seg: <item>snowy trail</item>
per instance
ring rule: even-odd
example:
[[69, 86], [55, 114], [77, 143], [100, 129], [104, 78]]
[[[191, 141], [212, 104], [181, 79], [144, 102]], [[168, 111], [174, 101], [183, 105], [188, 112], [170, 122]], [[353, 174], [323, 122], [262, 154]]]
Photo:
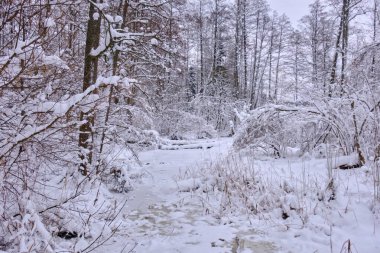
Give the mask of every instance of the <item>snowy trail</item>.
[[[216, 160], [226, 155], [231, 147], [232, 139], [226, 138], [199, 142], [191, 145], [191, 150], [185, 147], [174, 149], [155, 150], [141, 153], [139, 156], [144, 168], [149, 176], [143, 178], [142, 184], [136, 185], [131, 194], [124, 211], [125, 223], [116, 237], [112, 241], [107, 243], [112, 252], [134, 252], [138, 253], [161, 252], [165, 253], [178, 252], [184, 253], [213, 252], [217, 253], [222, 252], [257, 252], [261, 253], [274, 252], [275, 248], [272, 243], [258, 240], [250, 241], [238, 239], [242, 236], [250, 236], [259, 237], [260, 233], [252, 229], [244, 232], [240, 228], [217, 219], [209, 215], [205, 215], [201, 200], [187, 199], [179, 194], [175, 178], [189, 168], [193, 169]], [[105, 252], [104, 248], [99, 252]], [[196, 148], [203, 145], [203, 148]]]
[[[141, 185], [137, 185], [135, 190], [131, 193], [132, 197], [128, 202], [127, 210], [146, 210], [150, 205], [162, 202], [168, 202], [176, 200], [177, 185], [175, 179], [179, 174], [189, 168], [195, 168], [205, 163], [210, 162], [226, 155], [232, 143], [232, 139], [218, 139], [220, 140], [199, 141], [195, 144], [188, 145], [175, 149], [154, 150], [141, 153], [139, 157], [144, 169], [148, 176], [143, 179], [143, 183]], [[189, 146], [194, 148], [185, 148]], [[212, 148], [206, 148], [211, 146], [212, 143]], [[197, 148], [202, 146], [205, 148]]]

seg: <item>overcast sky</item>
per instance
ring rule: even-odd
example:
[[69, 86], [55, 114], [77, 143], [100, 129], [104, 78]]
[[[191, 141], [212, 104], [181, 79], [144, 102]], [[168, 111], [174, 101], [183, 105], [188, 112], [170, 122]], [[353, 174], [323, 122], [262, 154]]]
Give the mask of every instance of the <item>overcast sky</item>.
[[267, 0], [270, 5], [272, 9], [277, 11], [280, 16], [284, 13], [288, 16], [293, 24], [294, 25], [296, 25], [298, 20], [308, 13], [308, 6], [314, 1], [312, 0]]

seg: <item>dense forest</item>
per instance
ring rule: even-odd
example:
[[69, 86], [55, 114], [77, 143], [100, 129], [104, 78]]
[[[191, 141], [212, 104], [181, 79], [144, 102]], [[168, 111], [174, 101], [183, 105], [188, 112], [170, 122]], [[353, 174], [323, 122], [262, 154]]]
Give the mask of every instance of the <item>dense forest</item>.
[[[99, 247], [117, 231], [117, 217], [128, 203], [113, 199], [111, 192], [119, 193], [130, 191], [129, 182], [135, 175], [125, 167], [140, 163], [139, 151], [158, 149], [171, 140], [183, 141], [234, 136], [233, 148], [280, 159], [290, 156], [302, 157], [322, 149], [331, 154], [354, 158], [336, 165], [341, 169], [370, 168], [373, 197], [378, 204], [380, 194], [380, 0], [315, 0], [309, 7], [309, 12], [295, 25], [287, 17], [272, 10], [266, 0], [0, 0], [0, 250], [12, 252], [59, 252], [89, 252]], [[61, 238], [78, 237], [78, 233], [87, 233], [88, 244], [79, 250], [71, 244], [56, 244]], [[117, 159], [122, 152], [130, 154], [129, 159]], [[95, 223], [102, 232], [90, 234]], [[330, 173], [329, 185], [332, 190], [334, 181]]]

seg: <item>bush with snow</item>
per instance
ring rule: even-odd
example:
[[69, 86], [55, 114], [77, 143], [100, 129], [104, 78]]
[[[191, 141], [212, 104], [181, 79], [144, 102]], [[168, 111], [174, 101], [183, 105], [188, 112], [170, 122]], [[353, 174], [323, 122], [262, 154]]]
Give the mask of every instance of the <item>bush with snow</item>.
[[160, 134], [174, 140], [180, 140], [185, 139], [185, 140], [209, 138], [215, 137], [217, 133], [211, 125], [208, 125], [206, 121], [202, 118], [184, 111], [172, 110], [167, 110], [155, 118], [156, 126], [157, 129]]
[[[355, 116], [358, 112], [354, 110], [350, 111], [349, 107], [344, 107], [348, 105], [344, 101], [334, 105], [333, 101], [319, 106], [275, 105], [270, 104], [251, 111], [248, 116], [242, 117], [242, 122], [236, 135], [234, 145], [236, 149], [249, 149], [272, 155], [279, 157], [300, 156], [307, 154], [315, 154], [318, 156], [326, 156], [326, 152], [348, 155], [355, 152], [359, 155], [360, 164], [363, 165], [369, 153], [364, 154], [362, 146], [366, 144], [366, 134], [371, 128], [365, 128], [366, 119], [362, 122], [362, 131], [358, 133], [356, 125], [360, 122], [359, 117]], [[341, 117], [346, 114], [350, 114], [353, 117]], [[322, 150], [322, 147], [329, 147], [328, 150]], [[334, 108], [340, 106], [340, 111]], [[367, 150], [371, 152], [372, 147]]]
[[243, 100], [232, 101], [222, 97], [218, 96], [210, 96], [198, 95], [190, 102], [191, 112], [205, 119], [206, 123], [213, 126], [217, 130], [220, 135], [226, 136], [230, 136], [234, 134], [235, 124], [237, 120], [235, 112], [237, 110], [242, 110], [246, 104]]

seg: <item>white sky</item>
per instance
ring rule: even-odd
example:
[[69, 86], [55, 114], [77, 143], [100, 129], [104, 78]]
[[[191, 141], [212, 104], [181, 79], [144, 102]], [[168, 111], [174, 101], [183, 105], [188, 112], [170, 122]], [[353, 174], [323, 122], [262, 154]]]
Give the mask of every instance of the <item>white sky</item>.
[[277, 11], [280, 16], [284, 13], [288, 16], [293, 25], [296, 25], [298, 20], [308, 13], [309, 10], [308, 5], [315, 1], [311, 0], [267, 0], [272, 9]]

